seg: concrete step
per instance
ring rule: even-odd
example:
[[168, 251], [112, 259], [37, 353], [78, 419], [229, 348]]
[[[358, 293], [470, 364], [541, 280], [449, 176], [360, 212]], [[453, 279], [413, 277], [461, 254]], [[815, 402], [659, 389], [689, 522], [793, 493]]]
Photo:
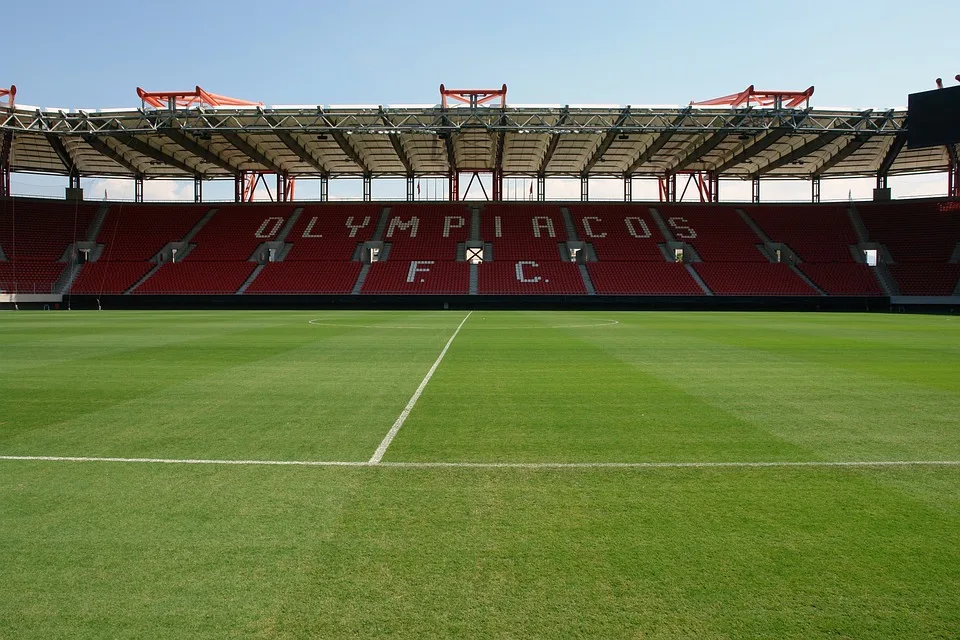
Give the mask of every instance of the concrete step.
[[593, 284], [588, 271], [586, 264], [580, 263], [578, 266], [582, 279], [588, 295], [596, 295], [596, 291]]
[[673, 236], [672, 231], [666, 223], [657, 208], [649, 207], [648, 209], [651, 216], [664, 238], [668, 242], [676, 242], [676, 238]]
[[303, 211], [303, 207], [297, 207], [285, 223], [278, 233], [276, 237], [271, 240], [279, 242], [285, 242], [287, 237], [293, 228]]
[[763, 230], [749, 216], [743, 209], [738, 208], [734, 210], [748, 226], [753, 230], [757, 237], [761, 239], [766, 244], [773, 244], [773, 240], [769, 238]]
[[481, 206], [472, 206], [471, 209], [470, 234], [469, 239], [473, 241], [480, 241], [481, 217]]
[[472, 263], [469, 266], [469, 295], [478, 295], [478, 264]]
[[792, 263], [786, 263], [792, 271], [820, 295], [824, 296], [827, 295], [823, 290], [819, 288], [816, 284]]
[[158, 263], [139, 280], [132, 286], [128, 290], [124, 292], [124, 295], [128, 295], [132, 293], [138, 287], [151, 277], [162, 267], [164, 263], [160, 262], [162, 263]]
[[874, 273], [881, 288], [887, 296], [893, 296], [900, 295], [899, 286], [886, 264], [880, 261], [873, 269]]
[[215, 208], [209, 210], [186, 235], [181, 241], [188, 244], [190, 241], [217, 212], [218, 210]]
[[257, 266], [247, 279], [244, 282], [240, 287], [236, 293], [236, 295], [240, 295], [244, 293], [247, 289], [254, 281], [260, 273], [265, 267], [265, 264], [258, 264]]
[[854, 204], [851, 203], [847, 209], [847, 215], [856, 233], [860, 243], [865, 243], [870, 241], [869, 234]]
[[72, 262], [67, 264], [67, 266], [54, 285], [54, 293], [63, 294], [69, 293], [77, 276], [79, 275], [82, 265]]
[[89, 242], [95, 242], [96, 239], [105, 221], [106, 216], [109, 210], [109, 205], [104, 202], [98, 209], [90, 225], [87, 230], [85, 239]]
[[714, 294], [693, 267], [693, 266], [689, 264], [685, 264], [685, 268], [691, 276], [697, 283], [703, 291], [707, 296], [714, 296]]
[[568, 240], [579, 240], [574, 222], [568, 208], [562, 206], [561, 211]]
[[374, 241], [382, 241], [391, 210], [390, 207], [384, 207], [381, 211], [372, 239]]
[[358, 295], [361, 293], [362, 287], [372, 265], [368, 264], [364, 264], [362, 267], [352, 291], [352, 295]]

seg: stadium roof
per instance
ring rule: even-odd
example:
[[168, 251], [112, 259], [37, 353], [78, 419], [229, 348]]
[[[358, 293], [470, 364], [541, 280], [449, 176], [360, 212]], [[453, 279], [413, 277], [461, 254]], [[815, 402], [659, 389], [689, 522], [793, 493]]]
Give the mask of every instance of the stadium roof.
[[800, 178], [889, 175], [950, 170], [948, 148], [906, 149], [906, 110], [856, 110], [777, 107], [507, 106], [274, 106], [182, 106], [172, 103], [168, 106], [102, 110], [43, 109], [22, 105], [0, 106], [0, 131], [13, 133], [10, 168], [19, 172], [151, 178], [238, 178], [247, 172], [279, 173], [289, 177], [373, 177], [447, 175], [452, 172], [499, 171], [506, 176], [583, 177], [661, 176], [683, 172], [708, 171], [723, 177]]

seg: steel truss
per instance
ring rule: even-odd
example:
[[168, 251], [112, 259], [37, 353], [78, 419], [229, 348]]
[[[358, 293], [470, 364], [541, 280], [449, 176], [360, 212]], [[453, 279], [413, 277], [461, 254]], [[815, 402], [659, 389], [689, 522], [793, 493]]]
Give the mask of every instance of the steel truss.
[[[754, 199], [759, 198], [759, 179], [803, 178], [813, 180], [812, 199], [819, 197], [819, 180], [824, 177], [877, 176], [878, 185], [886, 185], [887, 175], [951, 170], [951, 193], [957, 194], [958, 170], [956, 150], [919, 153], [905, 148], [906, 111], [817, 110], [806, 107], [812, 88], [804, 92], [756, 92], [753, 88], [705, 104], [674, 108], [622, 107], [513, 107], [506, 105], [506, 86], [498, 90], [441, 90], [442, 104], [431, 107], [267, 107], [202, 91], [160, 93], [138, 92], [144, 104], [140, 109], [100, 111], [42, 110], [0, 103], [0, 176], [19, 171], [84, 176], [127, 176], [139, 181], [162, 178], [194, 179], [196, 199], [202, 199], [202, 181], [234, 178], [238, 200], [247, 200], [268, 174], [277, 176], [276, 200], [292, 199], [296, 177], [320, 178], [322, 199], [328, 198], [330, 178], [363, 177], [365, 199], [371, 199], [373, 178], [402, 177], [407, 180], [407, 199], [414, 199], [414, 179], [439, 175], [448, 179], [450, 200], [461, 198], [461, 175], [470, 177], [463, 194], [482, 173], [492, 175], [492, 200], [502, 200], [504, 178], [534, 178], [537, 200], [544, 200], [546, 178], [569, 177], [581, 180], [581, 199], [589, 199], [590, 177], [618, 177], [624, 181], [624, 198], [631, 199], [633, 177], [657, 177], [662, 200], [680, 199], [692, 184], [703, 202], [717, 202], [720, 178], [752, 179]], [[9, 193], [9, 177], [0, 180], [0, 193]], [[678, 192], [677, 175], [686, 181]]]

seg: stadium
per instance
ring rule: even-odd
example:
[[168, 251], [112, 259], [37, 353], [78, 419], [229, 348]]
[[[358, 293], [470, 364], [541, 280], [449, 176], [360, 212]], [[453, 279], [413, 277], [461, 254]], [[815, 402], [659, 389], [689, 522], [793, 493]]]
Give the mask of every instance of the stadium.
[[[170, 92], [138, 87], [124, 108], [48, 108], [29, 104], [31, 88], [0, 89], [0, 561], [0, 638], [218, 637], [949, 638], [960, 627], [960, 85], [912, 92], [908, 108], [823, 108], [814, 90], [747, 89], [680, 105], [514, 104], [507, 84], [463, 89], [446, 84], [421, 104], [266, 104], [192, 88]], [[936, 194], [899, 198], [894, 183], [915, 178], [936, 180]], [[852, 181], [869, 184], [868, 197], [823, 197]], [[784, 182], [805, 201], [779, 199]]]

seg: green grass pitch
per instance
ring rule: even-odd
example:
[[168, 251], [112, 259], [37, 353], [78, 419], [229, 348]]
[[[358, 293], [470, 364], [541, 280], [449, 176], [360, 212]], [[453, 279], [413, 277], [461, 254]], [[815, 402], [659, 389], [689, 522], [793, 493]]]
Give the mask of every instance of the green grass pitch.
[[[960, 328], [958, 317], [833, 314], [475, 312], [467, 319], [379, 465], [366, 465], [467, 313], [463, 312], [81, 312], [0, 314], [0, 498], [0, 638], [428, 638], [960, 638]], [[24, 460], [34, 456], [182, 460], [345, 462], [343, 466]], [[784, 463], [919, 462], [951, 464], [797, 466]]]

